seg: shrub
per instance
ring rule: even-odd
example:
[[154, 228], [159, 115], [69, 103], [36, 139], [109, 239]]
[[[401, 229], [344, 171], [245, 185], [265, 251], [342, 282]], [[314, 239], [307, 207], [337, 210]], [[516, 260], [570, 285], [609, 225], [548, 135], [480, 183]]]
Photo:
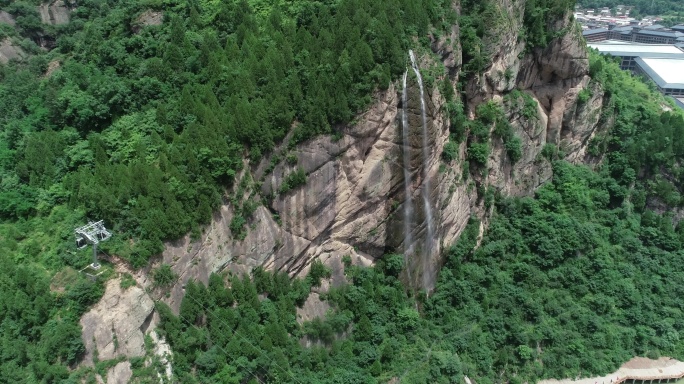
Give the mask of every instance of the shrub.
[[387, 276], [398, 277], [404, 267], [404, 255], [398, 254], [392, 254], [384, 256], [379, 265], [383, 272]]
[[486, 165], [488, 157], [490, 153], [490, 149], [488, 143], [471, 143], [468, 148], [468, 159], [475, 162], [480, 165]]
[[463, 111], [463, 106], [461, 103], [451, 102], [446, 103], [446, 109], [448, 117], [450, 121], [450, 131], [452, 135], [452, 139], [458, 143], [462, 142], [465, 137], [465, 133], [468, 123], [465, 115]]
[[558, 155], [558, 149], [554, 144], [546, 143], [542, 149], [541, 154], [543, 157], [550, 161], [555, 159]]
[[462, 178], [464, 181], [468, 179], [470, 171], [470, 163], [468, 162], [463, 162], [462, 165]]
[[481, 120], [473, 120], [468, 122], [468, 127], [472, 136], [473, 136], [481, 140], [486, 140], [489, 136], [489, 126], [484, 124]]
[[291, 152], [286, 156], [286, 161], [291, 165], [296, 165], [298, 161], [297, 155], [296, 154]]
[[476, 111], [478, 119], [484, 123], [485, 125], [489, 125], [495, 122], [500, 120], [503, 116], [503, 111], [497, 103], [493, 101], [489, 101], [479, 105]]
[[592, 94], [591, 90], [586, 89], [582, 89], [578, 94], [578, 96], [577, 101], [578, 105], [583, 105], [591, 98]]
[[166, 264], [162, 264], [160, 267], [153, 271], [153, 279], [154, 283], [153, 286], [156, 287], [166, 288], [171, 286], [175, 282], [178, 277], [176, 273], [172, 270], [170, 265]]
[[104, 286], [100, 283], [96, 283], [84, 279], [75, 284], [72, 288], [67, 291], [66, 298], [71, 302], [76, 313], [79, 315], [83, 314], [90, 306], [98, 301], [104, 293]]
[[511, 125], [508, 121], [504, 119], [501, 119], [496, 122], [494, 130], [494, 133], [500, 137], [505, 140], [507, 140], [512, 134], [513, 129]]
[[121, 276], [120, 287], [123, 290], [129, 289], [128, 288], [136, 285], [136, 281], [132, 276], [132, 275], [128, 273], [125, 273]]
[[459, 154], [459, 149], [457, 143], [454, 142], [450, 140], [450, 141], [445, 144], [442, 154], [442, 157], [445, 162], [450, 162], [458, 158]]
[[331, 275], [331, 270], [327, 267], [318, 259], [312, 262], [307, 278], [312, 286], [320, 286], [322, 278], [329, 278]]
[[285, 193], [289, 191], [302, 185], [306, 184], [306, 174], [301, 168], [297, 168], [295, 171], [290, 173], [284, 178], [280, 187], [280, 193]]
[[512, 163], [515, 163], [521, 159], [522, 155], [522, 141], [518, 136], [512, 135], [504, 144], [507, 154], [510, 159]]
[[236, 212], [235, 215], [231, 221], [230, 226], [229, 226], [234, 238], [242, 240], [246, 235], [244, 228], [246, 221], [244, 217], [238, 212]]
[[523, 98], [524, 102], [523, 108], [521, 114], [525, 119], [529, 120], [538, 118], [538, 103], [530, 95], [526, 93], [522, 93]]

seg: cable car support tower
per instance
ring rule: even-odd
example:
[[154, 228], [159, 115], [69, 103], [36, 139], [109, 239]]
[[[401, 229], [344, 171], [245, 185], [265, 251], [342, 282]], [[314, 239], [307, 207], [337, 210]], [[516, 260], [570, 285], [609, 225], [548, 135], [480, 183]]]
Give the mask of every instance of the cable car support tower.
[[113, 235], [105, 228], [103, 220], [96, 222], [90, 222], [86, 225], [75, 229], [76, 245], [78, 249], [83, 249], [89, 244], [91, 244], [93, 249], [93, 261], [90, 267], [95, 270], [99, 270], [100, 266], [97, 257], [97, 249], [99, 242], [108, 240]]

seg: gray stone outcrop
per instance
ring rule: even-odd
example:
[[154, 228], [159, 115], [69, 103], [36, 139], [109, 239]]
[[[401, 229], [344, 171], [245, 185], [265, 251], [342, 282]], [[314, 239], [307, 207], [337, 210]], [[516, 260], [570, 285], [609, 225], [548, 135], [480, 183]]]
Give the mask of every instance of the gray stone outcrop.
[[120, 286], [120, 279], [112, 279], [107, 282], [104, 297], [82, 317], [80, 322], [83, 330], [83, 339], [86, 349], [85, 364], [92, 365], [94, 353], [96, 352], [99, 360], [110, 360], [119, 356], [134, 357], [145, 356], [144, 333], [151, 317], [154, 307], [154, 302], [142, 289], [136, 286], [123, 290]]
[[123, 361], [108, 370], [106, 384], [125, 384], [129, 382], [133, 374], [131, 367], [131, 363], [128, 361]]
[[20, 47], [13, 45], [11, 39], [5, 37], [0, 43], [0, 64], [7, 64], [11, 60], [21, 60], [25, 55], [24, 51]]
[[40, 15], [41, 19], [44, 24], [58, 25], [67, 24], [70, 19], [70, 10], [63, 0], [55, 0], [48, 3], [44, 3], [38, 6], [38, 11]]

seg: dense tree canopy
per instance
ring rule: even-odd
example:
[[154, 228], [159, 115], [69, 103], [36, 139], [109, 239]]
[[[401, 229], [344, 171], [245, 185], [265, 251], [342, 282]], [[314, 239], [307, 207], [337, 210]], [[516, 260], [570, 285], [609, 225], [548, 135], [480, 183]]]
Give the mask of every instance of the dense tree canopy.
[[[531, 382], [544, 378], [561, 378], [608, 374], [633, 356], [684, 358], [684, 344], [679, 336], [684, 330], [682, 292], [684, 226], [668, 211], [681, 208], [679, 169], [683, 155], [677, 143], [684, 125], [681, 111], [662, 112], [668, 102], [635, 77], [620, 70], [617, 64], [592, 52], [590, 72], [606, 93], [602, 121], [614, 122], [591, 142], [590, 149], [596, 156], [606, 155], [596, 170], [563, 162], [560, 150], [544, 153], [553, 165], [553, 180], [539, 188], [533, 197], [494, 199], [494, 214], [478, 247], [479, 222], [472, 221], [456, 243], [447, 251], [436, 288], [430, 296], [407, 293], [398, 278], [404, 259], [399, 255], [387, 255], [372, 269], [352, 265], [348, 258], [345, 273], [350, 284], [332, 289], [324, 297], [333, 308], [325, 320], [317, 320], [298, 326], [290, 315], [254, 317], [250, 333], [239, 323], [251, 310], [261, 314], [277, 300], [276, 308], [293, 308], [305, 299], [311, 280], [293, 283], [292, 289], [276, 288], [278, 276], [256, 272], [252, 280], [232, 278], [230, 292], [250, 292], [249, 296], [216, 307], [205, 287], [193, 286], [193, 294], [185, 299], [178, 318], [162, 307], [163, 325], [184, 366], [202, 372], [184, 380], [211, 381], [228, 371], [257, 382], [387, 382], [397, 377], [406, 382], [455, 382], [465, 374], [479, 382]], [[480, 119], [495, 122], [501, 115], [493, 105], [482, 105]], [[229, 329], [212, 334], [211, 319], [221, 313]], [[219, 364], [206, 366], [206, 355], [221, 356]], [[267, 329], [280, 328], [279, 345]], [[302, 341], [317, 342], [313, 347], [302, 348]], [[513, 91], [507, 100], [525, 97]], [[196, 343], [184, 351], [190, 340]], [[264, 361], [252, 366], [246, 362]]]
[[[85, 369], [69, 371], [85, 352], [77, 318], [102, 295], [102, 284], [89, 282], [74, 272], [89, 263], [89, 255], [72, 250], [72, 230], [89, 218], [104, 219], [117, 235], [105, 248], [140, 268], [163, 247], [161, 242], [199, 231], [223, 199], [230, 200], [237, 212], [229, 228], [237, 238], [245, 234], [249, 217], [263, 197], [256, 192], [259, 180], [237, 179], [247, 160], [257, 162], [291, 133], [290, 145], [337, 130], [370, 103], [373, 91], [387, 86], [405, 70], [407, 48], [429, 44], [428, 33], [441, 34], [457, 20], [449, 0], [192, 1], [160, 0], [121, 1], [83, 0], [73, 10], [68, 25], [42, 25], [33, 1], [0, 1], [0, 6], [17, 20], [16, 28], [0, 23], [0, 39], [8, 38], [28, 55], [0, 68], [0, 377], [13, 382], [81, 382]], [[590, 62], [592, 79], [606, 94], [600, 122], [609, 128], [592, 139], [588, 149], [599, 161], [595, 169], [565, 164], [561, 147], [545, 151], [543, 160], [553, 162], [554, 180], [538, 189], [533, 198], [489, 198], [494, 213], [478, 247], [478, 223], [473, 222], [448, 252], [434, 293], [407, 292], [399, 280], [404, 256], [387, 254], [374, 268], [361, 268], [346, 260], [345, 274], [349, 282], [320, 296], [332, 306], [326, 318], [298, 324], [297, 309], [330, 272], [317, 262], [305, 280], [255, 269], [250, 277], [212, 275], [207, 286], [189, 281], [178, 317], [159, 303], [160, 330], [172, 346], [174, 371], [179, 382], [351, 383], [401, 381], [439, 383], [458, 382], [464, 374], [484, 383], [607, 373], [632, 355], [684, 357], [681, 284], [684, 228], [670, 212], [681, 208], [684, 120], [680, 111], [662, 111], [669, 104], [645, 84], [594, 53]], [[470, 163], [485, 170], [492, 124], [512, 161], [521, 159], [521, 144], [499, 108], [487, 102], [477, 108], [480, 119], [466, 122], [460, 95], [446, 82], [438, 84], [446, 98], [453, 140], [442, 156], [447, 162], [459, 156], [458, 143], [466, 141]], [[463, 1], [460, 18], [465, 80], [488, 68], [501, 8], [494, 1]], [[545, 46], [559, 32], [548, 28], [573, 5], [571, 1], [528, 0], [521, 35], [531, 49]], [[164, 264], [151, 275], [156, 289], [168, 287], [179, 277]], [[297, 168], [276, 193], [285, 193], [307, 182], [305, 172]], [[520, 104], [523, 117], [531, 99], [516, 89], [503, 97], [508, 104]], [[162, 25], [143, 25], [138, 16], [149, 10], [163, 12]], [[145, 369], [144, 358], [131, 360], [136, 374]], [[234, 186], [240, 199], [226, 194]], [[95, 369], [107, 368], [111, 362], [99, 362]]]
[[[520, 382], [610, 373], [634, 355], [684, 357], [682, 302], [684, 267], [681, 263], [684, 235], [683, 225], [674, 227], [670, 216], [637, 209], [628, 201], [611, 199], [616, 182], [608, 175], [559, 161], [554, 163], [554, 180], [538, 190], [534, 198], [502, 199], [496, 203], [496, 212], [480, 246], [476, 248], [479, 224], [473, 221], [448, 253], [434, 292], [429, 298], [410, 299], [398, 278], [403, 262], [402, 255], [388, 255], [372, 269], [348, 265], [345, 271], [350, 284], [332, 290], [325, 296], [334, 309], [325, 320], [296, 325], [294, 308], [306, 298], [311, 280], [289, 282], [287, 277], [256, 272], [253, 279], [232, 279], [229, 291], [224, 289], [222, 279], [213, 275], [208, 288], [192, 284], [181, 306], [180, 317], [173, 316], [162, 304], [162, 327], [171, 341], [180, 372], [198, 371], [196, 376], [182, 376], [184, 382], [216, 381], [224, 372], [237, 372], [239, 377], [265, 382], [317, 383], [386, 382], [397, 376], [408, 382], [458, 382], [464, 374], [480, 382]], [[297, 340], [301, 338], [319, 343], [305, 349]]]
[[[132, 249], [123, 243], [113, 247], [136, 266], [143, 266], [151, 255], [160, 252], [162, 240], [175, 239], [207, 222], [241, 168], [245, 156], [257, 162], [294, 127], [292, 144], [321, 133], [332, 133], [337, 125], [345, 123], [369, 103], [372, 90], [388, 86], [390, 81], [403, 71], [411, 36], [425, 36], [429, 25], [445, 26], [454, 21], [449, 1], [422, 0], [418, 1], [400, 0], [369, 2], [355, 0], [274, 2], [246, 1], [211, 2], [159, 1], [111, 2], [91, 0], [79, 2], [67, 25], [45, 26], [41, 24], [6, 32], [17, 41], [34, 33], [36, 41], [51, 41], [55, 48], [48, 53], [41, 52], [31, 38], [21, 41], [32, 54], [26, 62], [12, 63], [0, 68], [0, 123], [3, 127], [0, 151], [0, 220], [28, 219], [47, 214], [57, 205], [66, 204], [90, 217], [104, 219], [118, 233], [137, 241]], [[15, 1], [5, 9], [19, 20], [39, 17], [33, 5]], [[148, 9], [164, 11], [163, 25], [141, 27], [137, 17]]]

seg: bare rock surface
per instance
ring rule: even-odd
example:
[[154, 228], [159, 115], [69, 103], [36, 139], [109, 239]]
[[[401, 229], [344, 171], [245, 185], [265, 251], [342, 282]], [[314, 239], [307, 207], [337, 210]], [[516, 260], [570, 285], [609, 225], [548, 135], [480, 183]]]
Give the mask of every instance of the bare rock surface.
[[[437, 38], [431, 35], [431, 50], [438, 55], [451, 75], [455, 76], [462, 64], [462, 60], [460, 42], [460, 27], [456, 22], [451, 28], [448, 34], [443, 35]], [[452, 1], [451, 8], [458, 14], [460, 14], [460, 1], [455, 1]]]
[[7, 24], [11, 26], [15, 26], [16, 22], [13, 16], [7, 12], [5, 11], [1, 11], [0, 9], [0, 23], [2, 23]]
[[133, 373], [131, 367], [131, 363], [128, 361], [123, 361], [108, 370], [106, 384], [127, 384], [130, 380]]
[[50, 62], [49, 61], [46, 71], [44, 75], [45, 78], [48, 78], [56, 71], [61, 67], [61, 64], [59, 60], [54, 60]]
[[[588, 77], [588, 57], [574, 30], [552, 41], [546, 49], [527, 49], [516, 37], [521, 27], [524, 1], [494, 0], [508, 24], [489, 34], [491, 65], [480, 75], [470, 79], [465, 88], [465, 111], [472, 120], [479, 104], [489, 100], [504, 105], [504, 96], [516, 87], [536, 104], [536, 117], [523, 116], [520, 110], [506, 105], [505, 114], [521, 144], [521, 158], [513, 164], [501, 139], [492, 134], [491, 151], [486, 166], [480, 167], [468, 163], [466, 142], [459, 143], [457, 159], [445, 164], [441, 155], [450, 136], [450, 124], [445, 112], [446, 102], [436, 86], [425, 88], [426, 141], [423, 137], [420, 94], [416, 76], [408, 69], [407, 102], [403, 102], [400, 81], [375, 94], [373, 103], [349, 125], [335, 128], [336, 136], [320, 136], [291, 147], [287, 141], [257, 164], [245, 163], [245, 169], [237, 178], [236, 188], [226, 194], [233, 197], [242, 178], [251, 178], [257, 182], [251, 188], [265, 198], [248, 218], [244, 234], [232, 233], [231, 226], [239, 201], [227, 199], [198, 238], [185, 237], [167, 244], [161, 258], [143, 272], [132, 272], [119, 263], [116, 270], [133, 274], [138, 284], [122, 291], [119, 278], [108, 281], [104, 298], [81, 318], [86, 349], [85, 365], [92, 365], [96, 350], [100, 360], [145, 355], [144, 335], [150, 333], [168, 378], [172, 378], [171, 349], [154, 331], [159, 321], [152, 299], [142, 288], [151, 288], [150, 272], [162, 262], [170, 265], [179, 278], [171, 288], [153, 294], [178, 312], [187, 281], [207, 283], [211, 273], [246, 274], [259, 267], [303, 278], [314, 260], [321, 260], [333, 273], [296, 313], [300, 323], [324, 316], [330, 307], [320, 296], [331, 287], [345, 283], [343, 259], [348, 256], [354, 264], [369, 266], [386, 253], [401, 253], [410, 248], [401, 279], [414, 290], [434, 290], [443, 252], [457, 240], [472, 216], [481, 219], [480, 234], [484, 233], [491, 212], [480, 192], [491, 188], [507, 196], [526, 196], [552, 177], [551, 163], [542, 156], [542, 150], [549, 145], [561, 150], [572, 163], [589, 162], [588, 143], [602, 128], [599, 119], [605, 92]], [[449, 73], [454, 88], [462, 61], [458, 26], [454, 26], [448, 35], [432, 38], [432, 49]], [[130, 364], [121, 363], [108, 371], [107, 382], [126, 382], [130, 377]], [[306, 183], [282, 193], [283, 180], [299, 168], [307, 175]], [[133, 29], [161, 23], [161, 14], [147, 10], [136, 19]], [[404, 206], [412, 204], [411, 236], [404, 236]], [[434, 66], [434, 57], [424, 54], [416, 58], [419, 68]], [[404, 182], [404, 156], [408, 157], [410, 182], [407, 194]], [[405, 111], [409, 125], [407, 143], [404, 147], [402, 115]], [[428, 238], [428, 208], [433, 214], [434, 237]], [[0, 43], [0, 63], [6, 56], [3, 50], [12, 45], [6, 40]], [[258, 199], [247, 192], [242, 198]], [[458, 12], [457, 0], [452, 4]]]
[[[169, 344], [165, 340], [158, 336], [156, 332], [152, 331], [150, 335], [155, 346], [154, 354], [160, 358], [160, 363], [164, 366], [164, 370], [163, 374], [167, 379], [171, 380], [173, 371], [171, 362], [172, 356], [172, 351]], [[154, 327], [158, 323], [158, 319], [156, 319], [156, 312], [155, 315]]]
[[[399, 82], [375, 94], [374, 103], [350, 125], [335, 128], [337, 137], [321, 136], [291, 147], [286, 143], [256, 165], [247, 163], [238, 180], [249, 175], [258, 182], [253, 186], [265, 198], [249, 218], [243, 234], [231, 233], [231, 223], [235, 215], [235, 201], [226, 200], [197, 240], [187, 237], [167, 244], [159, 263], [169, 263], [180, 278], [161, 298], [178, 311], [186, 282], [192, 280], [206, 283], [212, 272], [249, 273], [256, 267], [285, 272], [294, 277], [307, 275], [312, 260], [320, 260], [332, 270], [332, 276], [319, 291], [345, 282], [342, 259], [347, 256], [357, 265], [371, 265], [386, 253], [404, 253], [405, 249], [417, 250], [409, 255], [402, 278], [410, 287], [431, 291], [434, 287], [440, 266], [442, 252], [456, 241], [471, 217], [481, 218], [481, 232], [486, 228], [489, 212], [477, 190], [493, 188], [508, 196], [530, 195], [552, 176], [551, 165], [541, 154], [546, 145], [560, 148], [571, 162], [586, 162], [588, 143], [598, 130], [604, 92], [589, 80], [587, 54], [573, 31], [552, 41], [547, 48], [526, 50], [512, 30], [521, 26], [523, 10], [519, 3], [501, 0], [496, 4], [507, 18], [511, 31], [502, 31], [491, 53], [492, 64], [483, 74], [470, 80], [465, 88], [466, 111], [472, 119], [479, 103], [489, 100], [503, 104], [503, 95], [517, 87], [536, 103], [536, 118], [523, 117], [516, 109], [506, 109], [507, 117], [521, 142], [522, 156], [516, 163], [512, 163], [500, 138], [492, 138], [490, 156], [485, 168], [468, 167], [466, 142], [459, 144], [457, 159], [447, 164], [440, 157], [449, 137], [449, 122], [444, 113], [445, 100], [436, 87], [425, 87], [426, 142], [423, 141], [420, 94], [416, 76], [409, 70], [407, 102], [403, 102]], [[114, 279], [108, 283], [105, 297], [81, 321], [90, 365], [95, 348], [101, 360], [119, 355], [142, 356], [142, 336], [156, 327], [152, 300], [137, 286], [123, 293]], [[458, 39], [458, 27], [454, 27], [448, 37], [433, 38], [432, 48], [447, 68], [454, 87], [462, 60]], [[298, 321], [304, 321], [325, 315], [329, 307], [316, 291], [298, 312]], [[307, 174], [306, 184], [281, 193], [283, 180], [298, 168]], [[412, 203], [414, 214], [411, 224], [411, 244], [405, 244], [403, 207]], [[433, 212], [434, 238], [427, 238], [427, 205]], [[404, 186], [404, 153], [408, 156], [410, 181], [408, 196]], [[401, 116], [405, 110], [409, 124], [408, 145], [405, 149]], [[434, 64], [430, 55], [418, 55], [419, 68], [426, 68]], [[141, 287], [151, 284], [144, 276], [137, 276]], [[169, 355], [171, 350], [165, 349], [157, 355]], [[283, 160], [270, 162], [276, 155]], [[114, 334], [119, 345], [114, 349]]]
[[70, 10], [63, 0], [56, 0], [51, 2], [41, 4], [38, 9], [41, 19], [44, 24], [59, 25], [65, 24], [69, 23], [70, 17]]
[[[567, 160], [575, 163], [588, 162], [587, 146], [599, 128], [599, 119], [603, 101], [603, 90], [588, 77], [588, 54], [576, 30], [567, 18], [558, 27], [568, 26], [568, 32], [555, 39], [544, 49], [534, 48], [528, 54], [521, 56], [526, 46], [503, 39], [502, 53], [496, 56], [490, 70], [485, 73], [484, 79], [475, 79], [470, 82], [467, 89], [468, 109], [473, 113], [479, 103], [488, 100], [501, 101], [501, 91], [507, 91], [512, 84], [530, 96], [537, 104], [536, 118], [523, 118], [516, 110], [507, 110], [507, 117], [522, 144], [522, 158], [513, 165], [509, 159], [501, 139], [494, 138], [488, 163], [487, 176], [478, 180], [481, 185], [493, 187], [504, 195], [513, 196], [529, 195], [540, 185], [552, 178], [551, 163], [540, 154], [546, 145], [552, 145], [565, 154]], [[579, 95], [582, 91], [590, 93], [588, 100], [578, 101]], [[500, 76], [504, 67], [508, 72]]]
[[[537, 187], [551, 178], [551, 164], [540, 155], [547, 144], [562, 148], [570, 161], [581, 162], [587, 157], [586, 148], [597, 129], [603, 98], [603, 91], [589, 82], [587, 53], [573, 30], [551, 42], [546, 49], [533, 49], [528, 53], [511, 30], [521, 26], [524, 9], [519, 3], [500, 0], [497, 5], [508, 22], [500, 24], [511, 32], [492, 34], [492, 65], [482, 76], [474, 78], [466, 88], [467, 109], [472, 115], [478, 104], [486, 100], [502, 101], [502, 94], [516, 87], [527, 93], [537, 104], [537, 119], [526, 119], [512, 111], [507, 112], [515, 133], [522, 140], [522, 158], [513, 165], [500, 139], [493, 139], [490, 157], [485, 171], [470, 169], [469, 175], [463, 175], [467, 154], [465, 142], [459, 146], [459, 160], [444, 165], [440, 157], [449, 136], [449, 123], [443, 112], [445, 102], [437, 89], [425, 89], [428, 158], [424, 158], [421, 125], [420, 97], [415, 76], [409, 70], [408, 103], [402, 106], [400, 89], [393, 85], [375, 95], [375, 102], [351, 125], [340, 128], [337, 141], [330, 136], [318, 137], [287, 150], [284, 146], [276, 151], [281, 158], [287, 156], [297, 161], [280, 161], [270, 168], [271, 157], [248, 167], [256, 180], [263, 196], [271, 196], [267, 206], [259, 206], [249, 221], [246, 236], [240, 239], [229, 231], [235, 209], [229, 204], [224, 205], [199, 240], [183, 239], [167, 245], [162, 261], [171, 265], [181, 277], [166, 300], [175, 310], [179, 307], [185, 282], [192, 279], [206, 283], [211, 272], [249, 273], [257, 265], [303, 277], [314, 259], [320, 259], [333, 270], [332, 285], [344, 282], [341, 259], [345, 254], [367, 266], [387, 252], [403, 253], [405, 249], [432, 250], [417, 252], [407, 260], [407, 273], [402, 278], [416, 288], [432, 290], [441, 261], [441, 250], [454, 243], [472, 215], [486, 219], [487, 212], [475, 186], [492, 187], [506, 195], [520, 196], [532, 194]], [[458, 44], [458, 28], [454, 27], [448, 37], [433, 38], [432, 47], [450, 73], [457, 73], [462, 61]], [[405, 108], [409, 119], [410, 196], [404, 196], [402, 114]], [[427, 180], [430, 186], [428, 201], [434, 213], [435, 239], [426, 239], [426, 211], [421, 197]], [[298, 168], [307, 173], [307, 184], [279, 194], [283, 180]], [[403, 207], [409, 200], [416, 214], [411, 228], [413, 244], [404, 244]], [[432, 59], [424, 55], [417, 58], [419, 67], [426, 68]], [[592, 91], [589, 99], [578, 103], [578, 95], [585, 89]]]
[[133, 33], [139, 33], [144, 27], [149, 26], [157, 26], [163, 24], [163, 12], [154, 10], [148, 9], [138, 16], [135, 20], [132, 26]]
[[304, 303], [301, 308], [297, 308], [297, 320], [300, 324], [318, 318], [323, 319], [330, 308], [330, 304], [322, 300], [319, 292], [327, 292], [330, 286], [330, 281], [324, 280], [321, 285], [311, 293]]
[[[390, 211], [397, 208], [397, 199], [392, 198], [401, 188], [401, 175], [396, 121], [397, 115], [397, 90], [391, 87], [378, 95], [378, 101], [359, 119], [359, 123], [345, 129], [342, 137], [338, 141], [328, 137], [319, 137], [298, 146], [293, 152], [297, 159], [298, 166], [308, 173], [306, 185], [276, 196], [269, 207], [259, 207], [254, 213], [249, 231], [243, 240], [236, 239], [230, 232], [229, 225], [234, 214], [231, 205], [223, 206], [200, 241], [193, 242], [186, 238], [167, 247], [164, 253], [164, 262], [171, 264], [181, 277], [168, 300], [173, 309], [179, 307], [184, 283], [190, 279], [206, 282], [210, 273], [227, 269], [238, 274], [251, 271], [252, 267], [263, 266], [268, 269], [285, 271], [292, 275], [305, 275], [312, 260], [319, 258], [333, 269], [332, 285], [343, 282], [341, 258], [345, 255], [352, 256], [362, 264], [369, 265], [385, 251]], [[285, 176], [296, 167], [281, 163], [269, 174], [265, 176], [261, 191], [266, 195], [278, 190]]]
[[136, 286], [123, 290], [120, 286], [120, 278], [108, 280], [103, 298], [82, 317], [80, 322], [83, 330], [83, 340], [86, 348], [85, 365], [93, 365], [93, 356], [96, 350], [99, 360], [109, 360], [118, 356], [135, 357], [145, 356], [144, 339], [144, 332], [149, 325], [154, 307], [154, 302], [142, 289]]
[[25, 55], [24, 51], [19, 47], [15, 46], [9, 38], [5, 38], [4, 40], [0, 41], [0, 64], [7, 64], [11, 60], [18, 60], [22, 59]]
[[[227, 269], [238, 274], [248, 272], [256, 266], [285, 271], [292, 275], [305, 275], [311, 261], [318, 258], [333, 269], [332, 285], [343, 282], [341, 258], [347, 254], [360, 264], [369, 265], [390, 248], [402, 253], [403, 243], [401, 208], [403, 199], [402, 140], [398, 119], [399, 103], [397, 90], [391, 85], [388, 90], [377, 94], [377, 101], [355, 124], [344, 129], [342, 138], [336, 141], [329, 137], [319, 137], [296, 147], [293, 152], [297, 159], [297, 166], [307, 172], [306, 185], [276, 196], [269, 207], [259, 207], [254, 213], [249, 231], [243, 240], [235, 239], [228, 228], [234, 214], [231, 205], [223, 206], [201, 240], [193, 242], [188, 238], [169, 245], [164, 253], [163, 262], [171, 264], [181, 277], [167, 301], [175, 309], [179, 308], [184, 283], [190, 278], [207, 283], [209, 274]], [[426, 282], [432, 285], [438, 268], [441, 244], [450, 244], [467, 223], [472, 197], [464, 185], [455, 185], [455, 171], [443, 176], [439, 171], [441, 150], [448, 138], [448, 129], [438, 107], [442, 101], [437, 91], [426, 95], [430, 153], [423, 166], [419, 97], [416, 84], [412, 84], [411, 100], [407, 110], [411, 126], [412, 199], [420, 216], [413, 229], [416, 247], [423, 247], [425, 227], [420, 195], [424, 177], [419, 168], [425, 166], [431, 183], [430, 200], [437, 215], [434, 225], [442, 231], [437, 238], [430, 240], [433, 251], [428, 261], [423, 254], [408, 262], [417, 270], [410, 277], [416, 284]], [[296, 167], [281, 163], [263, 179], [262, 193], [266, 195], [278, 191], [285, 176]]]

